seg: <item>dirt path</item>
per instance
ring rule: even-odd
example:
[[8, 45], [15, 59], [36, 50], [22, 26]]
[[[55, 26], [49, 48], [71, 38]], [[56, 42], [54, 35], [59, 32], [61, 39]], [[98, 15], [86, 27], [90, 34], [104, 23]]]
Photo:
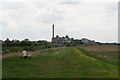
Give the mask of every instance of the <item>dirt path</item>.
[[[1, 56], [0, 55], [0, 59], [1, 57], [4, 58], [15, 56], [23, 56], [23, 53], [21, 52], [11, 52], [13, 53], [8, 53]], [[46, 55], [46, 53], [40, 53], [40, 51], [47, 50], [49, 49], [44, 49], [42, 50], [31, 51], [27, 51], [27, 54], [32, 54], [32, 56], [41, 55]], [[48, 48], [51, 49], [57, 49], [66, 48], [64, 47], [59, 47], [55, 48]]]

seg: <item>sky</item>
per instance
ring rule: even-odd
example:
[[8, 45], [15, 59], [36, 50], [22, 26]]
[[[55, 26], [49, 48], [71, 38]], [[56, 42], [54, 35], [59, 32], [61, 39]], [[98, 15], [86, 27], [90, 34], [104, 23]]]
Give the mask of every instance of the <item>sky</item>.
[[5, 40], [6, 38], [13, 39], [17, 39], [22, 40], [26, 38], [30, 39], [31, 40], [44, 40], [51, 41], [52, 33], [52, 26], [54, 23], [55, 27], [55, 35], [63, 36], [68, 35], [69, 35], [69, 37], [77, 39], [86, 38], [97, 41], [98, 42], [118, 42], [118, 0], [3, 0], [5, 1], [0, 1], [0, 39]]

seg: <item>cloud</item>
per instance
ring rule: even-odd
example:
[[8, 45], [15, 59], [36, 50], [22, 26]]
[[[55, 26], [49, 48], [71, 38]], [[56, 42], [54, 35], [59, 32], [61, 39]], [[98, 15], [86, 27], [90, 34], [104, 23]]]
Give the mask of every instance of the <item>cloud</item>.
[[71, 2], [67, 1], [69, 2], [61, 2], [61, 4], [65, 4], [66, 6], [66, 4], [71, 5], [79, 5], [81, 3], [79, 2]]
[[5, 2], [1, 3], [2, 6], [2, 10], [6, 10], [15, 9], [25, 8], [24, 7], [23, 3], [15, 3], [17, 2], [13, 3], [7, 3], [9, 2], [6, 3]]
[[62, 13], [63, 15], [64, 13], [55, 9], [53, 10], [54, 9], [50, 10], [49, 8], [45, 10], [46, 11], [42, 13], [44, 14], [40, 14], [42, 15], [38, 18], [41, 19], [42, 17], [42, 22], [46, 24], [48, 23], [52, 23], [50, 24], [57, 22], [55, 21], [59, 21], [63, 19]]
[[80, 2], [65, 1], [63, 2], [62, 0], [59, 2], [37, 2], [39, 3], [33, 2], [26, 2], [16, 3], [10, 2], [12, 3], [3, 3], [3, 8], [4, 9], [0, 10], [0, 21], [3, 25], [2, 24], [3, 38], [1, 39], [4, 39], [8, 37], [13, 38], [23, 39], [27, 37], [31, 39], [32, 40], [44, 39], [49, 40], [51, 39], [51, 25], [54, 24], [55, 24], [56, 34], [63, 36], [67, 34], [74, 38], [80, 38], [85, 37], [99, 41], [104, 42], [116, 42], [117, 40], [117, 25], [118, 27], [117, 18], [117, 3], [111, 2], [104, 2], [104, 1], [99, 3], [97, 2], [85, 2], [82, 0], [80, 0]]
[[118, 2], [120, 0], [0, 0], [0, 2], [89, 2], [87, 3], [93, 2], [100, 3], [103, 2], [101, 3], [108, 2], [106, 3], [113, 2]]

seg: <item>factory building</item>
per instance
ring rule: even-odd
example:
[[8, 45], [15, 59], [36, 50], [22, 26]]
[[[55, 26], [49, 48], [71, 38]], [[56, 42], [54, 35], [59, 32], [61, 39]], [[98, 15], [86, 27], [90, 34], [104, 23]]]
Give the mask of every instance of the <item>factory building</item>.
[[58, 44], [63, 44], [64, 43], [73, 41], [73, 38], [70, 38], [67, 34], [64, 38], [64, 35], [63, 37], [59, 37], [57, 34], [55, 38], [54, 35], [54, 31], [55, 33], [54, 28], [54, 23], [52, 26], [52, 42]]
[[64, 36], [66, 37], [60, 37], [57, 35], [56, 37], [52, 38], [52, 42], [54, 43], [61, 44], [68, 42], [71, 42], [72, 41], [71, 37], [70, 39], [68, 35]]
[[[54, 23], [52, 26], [52, 42], [58, 44], [62, 44], [67, 42], [68, 43], [72, 43], [70, 42], [75, 43], [77, 40], [77, 43], [85, 44], [86, 45], [96, 45], [96, 42], [94, 40], [90, 40], [86, 38], [82, 38], [81, 40], [74, 39], [69, 37], [68, 35], [61, 37], [60, 38], [57, 34], [55, 38], [54, 36], [55, 31], [54, 28]], [[79, 41], [80, 42], [78, 42], [78, 41]]]
[[86, 38], [82, 38], [81, 41], [83, 44], [88, 45], [92, 45], [90, 44], [95, 45], [96, 45], [96, 42], [94, 40], [90, 40]]

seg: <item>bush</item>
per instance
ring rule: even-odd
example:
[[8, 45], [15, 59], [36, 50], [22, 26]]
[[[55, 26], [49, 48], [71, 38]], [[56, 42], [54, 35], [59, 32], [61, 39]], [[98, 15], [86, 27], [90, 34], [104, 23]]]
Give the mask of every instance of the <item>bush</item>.
[[9, 50], [12, 52], [17, 52], [22, 51], [22, 48], [20, 47], [14, 47]]
[[30, 47], [25, 46], [27, 47], [23, 47], [23, 50], [30, 51], [35, 51], [35, 50], [32, 46]]
[[22, 47], [3, 47], [2, 50], [2, 54], [13, 52], [18, 52], [23, 50]]
[[3, 55], [5, 53], [9, 53], [11, 51], [9, 50], [5, 50], [4, 52], [3, 50]]

